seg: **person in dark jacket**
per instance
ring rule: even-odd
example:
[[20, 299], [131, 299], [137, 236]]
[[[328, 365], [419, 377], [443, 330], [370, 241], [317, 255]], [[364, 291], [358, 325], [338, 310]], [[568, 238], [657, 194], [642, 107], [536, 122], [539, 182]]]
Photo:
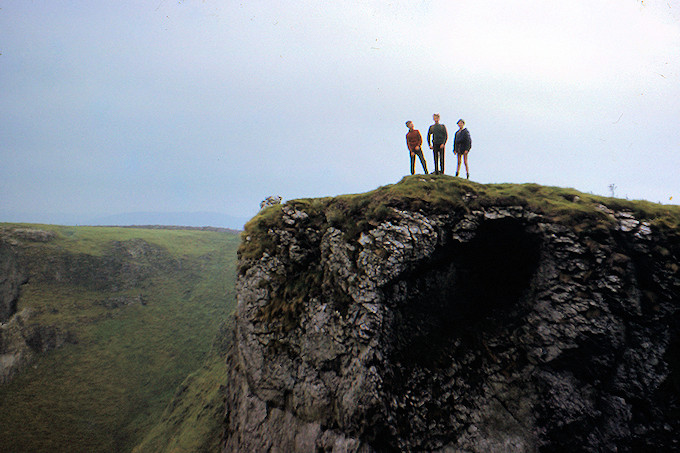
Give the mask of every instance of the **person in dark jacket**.
[[422, 152], [422, 137], [419, 131], [414, 129], [413, 121], [407, 121], [406, 124], [410, 131], [406, 134], [406, 141], [410, 154], [410, 167], [411, 175], [415, 175], [415, 157], [418, 156], [423, 169], [424, 173], [428, 175], [427, 165]]
[[457, 168], [455, 176], [459, 175], [461, 164], [461, 159], [463, 160], [465, 167], [467, 178], [469, 180], [468, 154], [471, 148], [471, 137], [469, 132], [465, 127], [465, 121], [461, 118], [457, 123], [459, 129], [454, 136], [454, 152], [457, 156]]
[[445, 147], [448, 137], [446, 126], [442, 124], [439, 124], [440, 116], [437, 112], [432, 116], [435, 124], [431, 125], [428, 131], [427, 139], [429, 147], [433, 150], [435, 170], [434, 174], [444, 174]]

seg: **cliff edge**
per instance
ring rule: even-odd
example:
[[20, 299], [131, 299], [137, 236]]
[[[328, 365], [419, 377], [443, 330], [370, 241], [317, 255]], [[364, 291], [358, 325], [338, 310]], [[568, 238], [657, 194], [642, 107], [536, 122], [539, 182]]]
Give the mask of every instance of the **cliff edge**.
[[495, 452], [672, 450], [680, 448], [680, 208], [599, 197], [571, 190], [529, 185], [481, 185], [445, 176], [414, 176], [365, 194], [310, 200], [295, 200], [266, 209], [246, 225], [239, 254], [238, 299], [234, 341], [228, 354], [227, 398], [223, 451], [378, 452], [392, 451]]

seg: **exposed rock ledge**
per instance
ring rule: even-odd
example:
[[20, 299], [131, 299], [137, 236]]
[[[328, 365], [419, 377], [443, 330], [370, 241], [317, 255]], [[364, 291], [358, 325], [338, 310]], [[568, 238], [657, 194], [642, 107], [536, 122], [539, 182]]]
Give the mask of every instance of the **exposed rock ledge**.
[[[667, 451], [680, 449], [679, 367], [680, 243], [629, 212], [600, 208], [612, 220], [606, 228], [578, 230], [521, 206], [487, 206], [447, 213], [396, 209], [389, 218], [348, 241], [340, 228], [312, 226], [309, 214], [289, 203], [282, 207], [281, 222], [267, 233], [276, 248], [255, 259], [242, 259], [238, 287], [236, 339], [230, 351], [224, 451], [333, 452], [414, 451], [460, 452], [617, 451]], [[280, 314], [292, 309], [292, 323], [282, 322], [286, 317], [262, 315], [278, 302]]]
[[54, 326], [38, 324], [32, 320], [32, 313], [28, 308], [17, 312], [7, 323], [0, 323], [0, 384], [7, 383], [24, 368], [35, 360], [35, 355], [59, 348], [67, 343], [75, 343], [76, 341], [73, 335]]

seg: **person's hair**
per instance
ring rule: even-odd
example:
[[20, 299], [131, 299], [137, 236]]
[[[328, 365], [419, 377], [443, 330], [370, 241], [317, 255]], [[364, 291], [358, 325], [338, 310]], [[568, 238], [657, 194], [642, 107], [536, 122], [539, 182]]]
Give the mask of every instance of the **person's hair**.
[[412, 123], [412, 121], [408, 120], [410, 121], [406, 121], [405, 125], [408, 127], [409, 123]]
[[434, 113], [433, 116], [440, 117], [440, 114], [438, 113]]
[[456, 122], [458, 123], [456, 124], [461, 123], [465, 124], [465, 121], [462, 119], [460, 119]]

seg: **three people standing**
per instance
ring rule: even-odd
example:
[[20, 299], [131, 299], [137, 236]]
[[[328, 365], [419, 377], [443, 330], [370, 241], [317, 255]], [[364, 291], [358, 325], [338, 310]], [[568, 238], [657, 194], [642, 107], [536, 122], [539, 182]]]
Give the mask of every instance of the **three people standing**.
[[[427, 141], [429, 146], [433, 151], [435, 166], [433, 174], [444, 174], [445, 164], [445, 146], [448, 139], [448, 133], [445, 125], [439, 123], [440, 119], [440, 115], [436, 112], [433, 116], [434, 124], [430, 126], [427, 136]], [[469, 131], [465, 127], [465, 121], [461, 119], [457, 122], [459, 129], [454, 136], [454, 152], [457, 156], [457, 165], [456, 176], [458, 176], [460, 171], [461, 161], [464, 161], [467, 178], [469, 179], [469, 170], [467, 157], [471, 147], [471, 139]], [[418, 155], [425, 174], [428, 174], [427, 165], [422, 152], [422, 137], [419, 131], [415, 129], [412, 121], [407, 121], [406, 126], [410, 129], [406, 136], [407, 146], [410, 152], [411, 174], [415, 174], [415, 157]]]

